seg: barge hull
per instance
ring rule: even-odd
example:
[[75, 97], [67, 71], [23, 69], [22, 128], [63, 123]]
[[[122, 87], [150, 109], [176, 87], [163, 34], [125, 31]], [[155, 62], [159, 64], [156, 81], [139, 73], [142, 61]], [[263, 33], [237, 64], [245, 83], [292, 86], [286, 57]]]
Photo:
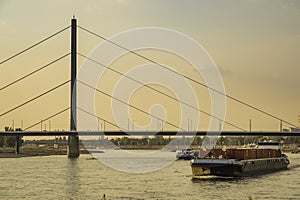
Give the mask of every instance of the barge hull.
[[191, 163], [193, 178], [198, 178], [202, 176], [211, 175], [231, 177], [252, 176], [287, 169], [289, 162], [286, 157], [278, 157], [280, 158], [275, 158], [257, 159], [237, 161], [232, 160], [214, 159], [197, 159], [192, 161]]

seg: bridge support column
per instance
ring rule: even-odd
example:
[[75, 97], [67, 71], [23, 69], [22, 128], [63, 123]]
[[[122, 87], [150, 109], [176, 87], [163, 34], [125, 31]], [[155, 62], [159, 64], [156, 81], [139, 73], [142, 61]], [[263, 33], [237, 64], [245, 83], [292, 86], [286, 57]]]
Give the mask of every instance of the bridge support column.
[[75, 158], [79, 157], [80, 153], [79, 146], [79, 137], [77, 136], [69, 136], [68, 139], [68, 141], [67, 154], [69, 158]]
[[15, 147], [15, 154], [19, 154], [20, 152], [20, 136], [16, 136]]
[[[77, 131], [77, 89], [76, 85], [77, 69], [77, 21], [74, 16], [71, 22], [71, 85], [70, 90], [71, 88], [71, 95], [70, 122], [70, 130], [73, 131]], [[79, 149], [79, 137], [80, 136], [77, 135], [73, 136], [69, 136], [68, 139], [68, 143], [67, 154], [69, 158], [74, 158], [79, 157], [80, 152]]]

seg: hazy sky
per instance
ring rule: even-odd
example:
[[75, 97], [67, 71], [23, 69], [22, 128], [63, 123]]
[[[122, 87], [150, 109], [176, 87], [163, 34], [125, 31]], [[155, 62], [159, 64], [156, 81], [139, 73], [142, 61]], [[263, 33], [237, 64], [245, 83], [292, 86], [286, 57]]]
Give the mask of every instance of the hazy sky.
[[[146, 1], [142, 0], [72, 1], [51, 0], [47, 1], [33, 0], [20, 1], [12, 0], [0, 0], [0, 61], [57, 31], [69, 25], [73, 13], [78, 20], [78, 24], [102, 35], [108, 37], [133, 28], [150, 27], [159, 27], [173, 29], [191, 37], [204, 47], [217, 65], [222, 75], [227, 93], [297, 125], [297, 117], [300, 113], [300, 83], [299, 79], [300, 71], [300, 0], [235, 0], [213, 1], [209, 0], [181, 1], [168, 0], [162, 1], [156, 0]], [[69, 57], [49, 68], [7, 89], [0, 91], [0, 114], [44, 91], [64, 81], [69, 79]], [[0, 65], [0, 87], [70, 51], [69, 30], [39, 47], [4, 64]], [[0, 118], [0, 128], [11, 124], [14, 119], [16, 127], [20, 125], [22, 119], [25, 127], [67, 107], [69, 103], [68, 85], [56, 92], [20, 109]], [[248, 130], [248, 120], [252, 118], [253, 130], [279, 130], [279, 122], [229, 100], [227, 100], [227, 120]], [[79, 37], [78, 50], [86, 55], [102, 41], [79, 30]], [[55, 119], [51, 120], [51, 129], [68, 129], [68, 112]], [[109, 101], [103, 97], [103, 103], [98, 114], [111, 118], [107, 106]], [[200, 107], [204, 110], [210, 111], [210, 106], [202, 102], [209, 102], [208, 95], [196, 94], [202, 103]], [[171, 107], [171, 120], [177, 122]], [[145, 107], [149, 108], [148, 103], [154, 104], [159, 102], [149, 101]], [[161, 104], [173, 105], [166, 100]], [[162, 62], [168, 58], [161, 55]], [[113, 84], [114, 77], [110, 79], [109, 84]], [[203, 88], [199, 92], [208, 93]], [[152, 96], [153, 99], [159, 100], [159, 97]], [[141, 118], [137, 114], [133, 113], [137, 118]], [[127, 126], [125, 118], [123, 126]], [[226, 125], [225, 129], [233, 129]], [[82, 60], [79, 58], [79, 67]], [[144, 96], [136, 99], [142, 100]]]

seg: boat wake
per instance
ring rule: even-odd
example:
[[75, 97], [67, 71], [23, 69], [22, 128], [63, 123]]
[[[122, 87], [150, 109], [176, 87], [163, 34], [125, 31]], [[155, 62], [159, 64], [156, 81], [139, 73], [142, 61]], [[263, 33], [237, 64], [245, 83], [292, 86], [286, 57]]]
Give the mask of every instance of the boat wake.
[[287, 168], [290, 170], [300, 168], [300, 165], [292, 165]]

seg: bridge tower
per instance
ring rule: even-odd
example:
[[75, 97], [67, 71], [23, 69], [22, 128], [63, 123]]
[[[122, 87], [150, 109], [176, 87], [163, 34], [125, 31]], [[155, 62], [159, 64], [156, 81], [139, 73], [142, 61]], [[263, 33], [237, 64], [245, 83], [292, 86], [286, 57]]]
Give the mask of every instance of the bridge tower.
[[[71, 95], [70, 122], [70, 131], [77, 131], [77, 89], [76, 85], [77, 69], [77, 21], [73, 15], [73, 17], [71, 21], [71, 88], [70, 86], [71, 91]], [[79, 149], [79, 136], [77, 135], [73, 135], [68, 137], [68, 141], [67, 154], [69, 158], [74, 158], [79, 157], [80, 152]]]

